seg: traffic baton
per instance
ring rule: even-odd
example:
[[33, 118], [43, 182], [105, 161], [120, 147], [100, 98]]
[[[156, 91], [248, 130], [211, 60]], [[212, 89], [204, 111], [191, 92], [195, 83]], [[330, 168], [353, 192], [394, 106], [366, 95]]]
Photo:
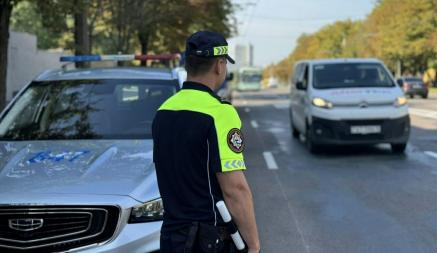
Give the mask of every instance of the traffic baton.
[[227, 228], [236, 247], [240, 251], [245, 249], [245, 244], [239, 232], [237, 227], [235, 225], [232, 220], [232, 218], [228, 210], [224, 201], [217, 201], [216, 205], [223, 220], [226, 224]]

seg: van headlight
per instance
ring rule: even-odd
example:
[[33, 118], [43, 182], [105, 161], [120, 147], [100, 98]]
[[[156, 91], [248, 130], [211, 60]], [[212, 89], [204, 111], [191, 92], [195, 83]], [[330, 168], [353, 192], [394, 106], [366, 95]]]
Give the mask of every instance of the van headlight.
[[405, 96], [402, 96], [398, 97], [395, 101], [394, 105], [397, 107], [399, 107], [407, 104], [408, 102], [407, 98]]
[[129, 220], [129, 223], [141, 223], [161, 220], [163, 219], [163, 215], [164, 211], [162, 200], [160, 197], [159, 199], [153, 200], [132, 208], [131, 213]]
[[333, 104], [330, 102], [324, 99], [320, 98], [315, 98], [312, 100], [312, 104], [317, 107], [329, 109], [333, 108]]

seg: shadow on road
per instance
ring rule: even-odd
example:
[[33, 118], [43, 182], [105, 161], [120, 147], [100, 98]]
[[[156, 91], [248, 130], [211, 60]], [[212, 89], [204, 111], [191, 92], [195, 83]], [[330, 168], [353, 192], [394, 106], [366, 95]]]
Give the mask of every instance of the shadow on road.
[[335, 158], [347, 156], [387, 156], [394, 157], [405, 158], [405, 154], [394, 154], [391, 150], [390, 146], [387, 144], [380, 144], [378, 145], [371, 145], [359, 146], [355, 145], [335, 146], [327, 146], [321, 147], [321, 150], [314, 156]]

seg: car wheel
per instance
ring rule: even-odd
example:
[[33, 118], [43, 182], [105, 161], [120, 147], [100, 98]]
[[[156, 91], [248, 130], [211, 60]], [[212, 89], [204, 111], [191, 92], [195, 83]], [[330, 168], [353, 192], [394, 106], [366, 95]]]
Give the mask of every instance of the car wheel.
[[415, 95], [411, 94], [409, 95], [410, 99], [413, 99], [415, 97], [413, 96]]
[[426, 94], [422, 95], [423, 100], [424, 99], [427, 99], [428, 98], [428, 94]]
[[316, 154], [320, 151], [320, 147], [314, 142], [313, 135], [312, 127], [311, 126], [307, 126], [307, 127], [305, 135], [305, 140], [307, 148], [312, 154]]
[[290, 120], [290, 124], [292, 135], [295, 138], [299, 138], [300, 134], [296, 127], [295, 128], [293, 121], [291, 108], [290, 110], [290, 117], [289, 115]]
[[391, 148], [393, 153], [399, 154], [404, 153], [405, 149], [406, 149], [407, 143], [401, 143], [399, 144], [391, 144]]

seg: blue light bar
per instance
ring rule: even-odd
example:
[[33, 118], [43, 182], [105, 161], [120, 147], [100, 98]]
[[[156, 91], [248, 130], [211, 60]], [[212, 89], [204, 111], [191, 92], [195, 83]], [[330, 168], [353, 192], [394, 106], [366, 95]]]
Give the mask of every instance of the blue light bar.
[[60, 59], [61, 62], [81, 62], [98, 61], [102, 61], [101, 56], [99, 55], [80, 55], [78, 56], [61, 56]]
[[131, 54], [133, 55], [88, 55], [66, 56], [61, 56], [60, 59], [61, 62], [81, 62], [104, 61], [128, 61], [139, 60], [143, 61], [150, 60], [168, 60], [166, 61], [180, 59], [180, 55], [178, 54], [172, 54], [150, 55], [137, 55]]

